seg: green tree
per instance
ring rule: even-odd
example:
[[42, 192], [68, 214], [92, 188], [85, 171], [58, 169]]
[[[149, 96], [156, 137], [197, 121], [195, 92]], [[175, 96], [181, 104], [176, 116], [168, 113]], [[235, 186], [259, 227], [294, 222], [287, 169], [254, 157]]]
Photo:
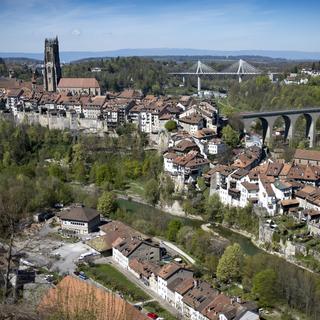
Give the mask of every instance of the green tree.
[[74, 179], [80, 182], [85, 182], [87, 178], [87, 171], [85, 165], [83, 161], [76, 161], [73, 166], [72, 171], [73, 169], [73, 173]]
[[170, 132], [174, 130], [176, 130], [177, 126], [177, 124], [174, 120], [170, 120], [166, 122], [165, 125], [165, 129]]
[[97, 209], [98, 211], [106, 217], [109, 217], [112, 213], [116, 211], [117, 207], [117, 204], [115, 195], [113, 193], [105, 191], [100, 197], [98, 200]]
[[167, 237], [169, 241], [174, 241], [174, 243], [177, 239], [177, 235], [182, 226], [182, 222], [179, 220], [174, 219], [169, 222], [167, 230]]
[[239, 244], [235, 243], [235, 244], [228, 246], [219, 261], [217, 268], [217, 279], [225, 283], [236, 281], [240, 280], [241, 273], [240, 272], [243, 262], [244, 255], [241, 248]]
[[154, 205], [159, 201], [160, 192], [159, 190], [159, 186], [157, 181], [158, 180], [152, 179], [148, 181], [145, 186], [145, 197], [148, 202]]
[[233, 148], [234, 148], [238, 145], [239, 141], [239, 133], [233, 129], [230, 125], [228, 125], [222, 129], [222, 137], [226, 144]]
[[200, 175], [197, 179], [197, 185], [200, 190], [200, 191], [204, 191], [206, 188], [205, 179], [201, 176]]
[[253, 283], [252, 292], [257, 298], [260, 306], [265, 307], [269, 306], [270, 307], [274, 305], [274, 304], [277, 300], [277, 276], [273, 269], [266, 269], [256, 274], [253, 279]]
[[205, 211], [207, 219], [208, 220], [214, 222], [221, 222], [223, 213], [223, 205], [220, 200], [219, 196], [216, 194], [214, 194], [208, 198], [205, 204]]

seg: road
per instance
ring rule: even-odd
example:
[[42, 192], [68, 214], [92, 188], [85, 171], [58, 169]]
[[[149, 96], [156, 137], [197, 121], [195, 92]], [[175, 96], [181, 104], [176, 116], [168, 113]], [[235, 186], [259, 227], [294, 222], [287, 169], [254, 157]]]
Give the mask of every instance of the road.
[[[138, 287], [140, 288], [152, 298], [151, 300], [154, 300], [158, 302], [161, 306], [179, 319], [179, 314], [177, 310], [166, 301], [162, 299], [159, 295], [143, 283], [130, 272], [127, 270], [121, 267], [117, 262], [111, 258], [113, 257], [104, 257], [99, 259], [95, 260], [95, 263], [106, 263], [110, 264], [114, 267], [133, 283]], [[143, 302], [144, 303], [148, 301]]]

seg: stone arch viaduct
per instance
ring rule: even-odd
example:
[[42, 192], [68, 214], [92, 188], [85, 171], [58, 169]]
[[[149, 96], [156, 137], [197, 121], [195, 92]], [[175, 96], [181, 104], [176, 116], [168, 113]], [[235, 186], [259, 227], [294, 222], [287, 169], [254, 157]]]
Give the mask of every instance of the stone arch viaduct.
[[320, 115], [320, 107], [313, 108], [294, 110], [272, 111], [264, 112], [242, 113], [239, 114], [239, 120], [243, 123], [245, 132], [249, 132], [253, 120], [260, 120], [262, 124], [263, 136], [263, 142], [267, 144], [271, 142], [273, 131], [274, 123], [279, 117], [283, 118], [285, 125], [285, 130], [284, 139], [292, 140], [294, 136], [294, 130], [295, 124], [298, 118], [302, 115], [306, 118], [306, 129], [305, 136], [309, 141], [309, 146], [313, 148], [315, 144], [316, 132], [316, 123]]

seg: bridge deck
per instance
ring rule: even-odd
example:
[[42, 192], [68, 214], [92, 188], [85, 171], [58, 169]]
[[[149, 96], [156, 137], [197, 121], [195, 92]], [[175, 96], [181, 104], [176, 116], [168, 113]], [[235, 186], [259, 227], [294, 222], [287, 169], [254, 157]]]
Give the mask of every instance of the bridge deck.
[[245, 119], [257, 118], [262, 117], [281, 116], [289, 115], [304, 114], [320, 113], [320, 107], [309, 107], [311, 108], [302, 109], [298, 109], [282, 110], [276, 111], [256, 112], [251, 112], [239, 113], [240, 118]]

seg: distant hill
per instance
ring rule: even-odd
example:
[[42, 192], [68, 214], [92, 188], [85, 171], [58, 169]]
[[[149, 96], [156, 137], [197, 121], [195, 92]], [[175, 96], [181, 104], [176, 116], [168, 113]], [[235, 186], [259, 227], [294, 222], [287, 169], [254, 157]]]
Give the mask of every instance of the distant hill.
[[[275, 59], [279, 58], [293, 60], [320, 60], [320, 52], [287, 51], [257, 50], [244, 50], [232, 51], [212, 50], [168, 48], [152, 48], [148, 49], [124, 49], [108, 51], [64, 51], [60, 52], [60, 60], [67, 63], [72, 61], [91, 58], [114, 57], [121, 56], [119, 57], [130, 56], [150, 56], [154, 57], [169, 56], [213, 56], [218, 57], [241, 56], [258, 56], [267, 57]], [[4, 52], [0, 52], [0, 57], [5, 58], [26, 58], [38, 60], [43, 60], [43, 53]]]
[[[8, 58], [4, 58], [5, 63], [8, 64], [38, 64], [43, 62], [40, 60], [30, 58], [26, 57], [6, 57]], [[0, 55], [1, 57], [1, 53]]]

